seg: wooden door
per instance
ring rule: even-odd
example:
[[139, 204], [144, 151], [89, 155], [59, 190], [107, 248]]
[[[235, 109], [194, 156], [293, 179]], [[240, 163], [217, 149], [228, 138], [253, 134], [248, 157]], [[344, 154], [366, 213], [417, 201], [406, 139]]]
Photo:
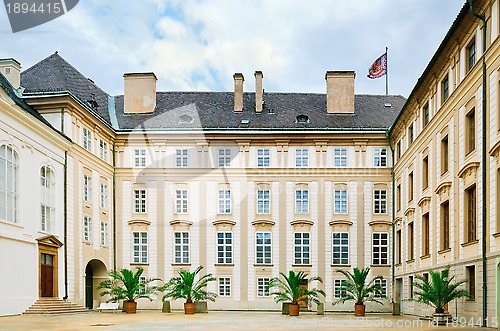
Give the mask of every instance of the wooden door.
[[54, 256], [52, 255], [41, 253], [40, 281], [41, 295], [43, 297], [54, 297], [54, 292], [53, 290], [54, 286], [54, 265], [53, 267]]

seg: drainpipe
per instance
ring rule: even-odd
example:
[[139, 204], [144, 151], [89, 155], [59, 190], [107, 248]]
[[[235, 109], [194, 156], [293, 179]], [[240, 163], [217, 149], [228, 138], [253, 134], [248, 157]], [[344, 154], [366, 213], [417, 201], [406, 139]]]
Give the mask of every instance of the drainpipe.
[[63, 181], [64, 189], [63, 187], [64, 193], [64, 208], [63, 206], [64, 212], [64, 284], [65, 294], [63, 300], [68, 300], [68, 266], [67, 257], [68, 259], [67, 244], [67, 151], [65, 151], [64, 160], [64, 176]]
[[391, 244], [392, 248], [391, 267], [391, 276], [392, 292], [393, 312], [395, 316], [395, 305], [394, 307], [395, 301], [395, 176], [394, 169], [395, 163], [394, 150], [390, 140], [389, 131], [386, 131], [386, 136], [391, 153], [392, 159], [391, 173], [392, 191], [391, 216], [392, 224], [391, 228], [392, 232], [392, 237]]
[[482, 147], [483, 145], [481, 166], [482, 170], [482, 277], [482, 323], [481, 327], [487, 327], [487, 277], [486, 254], [487, 244], [486, 246], [487, 233], [486, 229], [487, 223], [487, 219], [486, 215], [487, 211], [486, 201], [487, 193], [486, 187], [487, 181], [487, 154], [486, 156], [487, 150], [486, 148], [487, 144], [487, 120], [486, 122], [487, 114], [486, 100], [487, 96], [486, 90], [487, 86], [487, 74], [485, 57], [487, 36], [486, 35], [487, 23], [485, 15], [479, 14], [474, 8], [474, 0], [468, 0], [470, 8], [470, 13], [483, 22], [482, 31], [482, 76]]
[[113, 271], [116, 271], [116, 192], [115, 194], [116, 186], [116, 165], [115, 148], [116, 146], [114, 142], [113, 144], [113, 155], [112, 159], [113, 167], [113, 181], [112, 188], [113, 220]]

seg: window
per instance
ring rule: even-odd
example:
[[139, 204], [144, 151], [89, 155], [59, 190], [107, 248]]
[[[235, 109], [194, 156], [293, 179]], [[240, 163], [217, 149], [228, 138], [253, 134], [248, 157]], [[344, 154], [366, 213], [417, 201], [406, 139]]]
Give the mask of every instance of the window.
[[140, 189], [138, 190], [134, 190], [134, 212], [137, 213], [146, 213], [146, 190], [144, 189]]
[[477, 231], [476, 216], [477, 215], [476, 210], [476, 186], [474, 185], [466, 190], [466, 215], [467, 229], [466, 238], [467, 242], [471, 242], [476, 240], [477, 236], [476, 231]]
[[108, 161], [108, 143], [101, 139], [99, 142], [99, 156], [102, 160], [107, 161]]
[[413, 299], [413, 290], [414, 282], [414, 278], [413, 276], [409, 276], [409, 298], [412, 299]]
[[414, 260], [414, 223], [412, 222], [408, 224], [408, 257], [409, 261]]
[[448, 76], [446, 76], [441, 83], [442, 91], [442, 104], [448, 99], [449, 95], [449, 81]]
[[474, 107], [466, 116], [466, 153], [469, 153], [475, 150], [476, 141], [475, 136], [476, 138], [475, 131], [475, 112]]
[[372, 236], [373, 242], [373, 248], [372, 265], [388, 265], [388, 233], [384, 232], [374, 232]]
[[470, 296], [469, 300], [474, 301], [475, 301], [476, 291], [476, 283], [475, 285], [476, 279], [475, 270], [475, 266], [467, 266], [466, 269], [467, 291], [468, 290]]
[[414, 176], [413, 177], [413, 172], [410, 172], [408, 176], [408, 200], [411, 201], [413, 200], [414, 194], [414, 184], [413, 180]]
[[409, 146], [413, 143], [414, 139], [414, 127], [412, 122], [408, 128], [408, 146]]
[[402, 152], [401, 145], [401, 141], [398, 141], [396, 148], [397, 150], [397, 159], [399, 160], [401, 158]]
[[346, 232], [334, 232], [332, 235], [332, 265], [349, 265], [349, 234]]
[[189, 232], [174, 232], [174, 264], [190, 264], [189, 245], [190, 245], [189, 238]]
[[83, 147], [87, 150], [91, 152], [92, 152], [92, 134], [90, 130], [88, 128], [84, 127], [83, 128]]
[[146, 149], [140, 148], [142, 149], [134, 149], [134, 163], [135, 167], [145, 167], [146, 165]]
[[146, 276], [140, 276], [139, 278], [139, 282], [140, 284], [138, 289], [138, 293], [141, 294], [145, 294], [146, 292]]
[[422, 121], [423, 129], [429, 122], [429, 105], [427, 104], [423, 107], [422, 114]]
[[296, 232], [294, 235], [294, 264], [299, 265], [311, 265], [310, 256], [310, 233], [306, 232]]
[[441, 203], [441, 248], [442, 250], [451, 248], [450, 247], [450, 232], [449, 205], [449, 201], [448, 201]]
[[297, 148], [296, 151], [296, 167], [308, 167], [308, 149], [306, 148]]
[[385, 190], [377, 189], [375, 190], [374, 191], [374, 214], [386, 214], [387, 212], [387, 191]]
[[187, 167], [188, 165], [188, 150], [186, 149], [176, 149], [176, 167]]
[[423, 215], [422, 220], [422, 252], [423, 256], [426, 256], [430, 254], [430, 226], [429, 224], [430, 222], [428, 213], [427, 213]]
[[334, 279], [334, 297], [335, 299], [339, 299], [343, 297], [347, 294], [345, 287], [346, 280], [342, 279]]
[[270, 165], [270, 150], [266, 148], [267, 149], [257, 149], [257, 166], [260, 167], [269, 167]]
[[269, 214], [270, 212], [270, 191], [268, 190], [258, 190], [257, 193], [257, 214]]
[[231, 150], [228, 148], [219, 148], [218, 151], [218, 163], [219, 167], [223, 167], [230, 166], [231, 158]]
[[397, 199], [396, 206], [397, 211], [401, 210], [401, 184], [398, 184], [396, 188]]
[[334, 193], [334, 214], [346, 214], [348, 213], [347, 200], [347, 190], [335, 190]]
[[272, 255], [271, 236], [271, 232], [256, 232], [256, 264], [272, 264]]
[[84, 216], [84, 241], [87, 242], [91, 242], [92, 240], [92, 220], [90, 217], [86, 216]]
[[218, 295], [220, 296], [229, 297], [231, 294], [231, 279], [228, 277], [219, 277], [218, 280]]
[[91, 177], [85, 174], [83, 176], [83, 197], [85, 202], [91, 203], [92, 188]]
[[42, 166], [40, 169], [41, 198], [41, 230], [49, 232], [54, 230], [55, 212], [55, 179], [54, 172], [50, 168], [46, 166]]
[[401, 264], [402, 260], [402, 233], [400, 228], [396, 233], [396, 264]]
[[374, 285], [377, 285], [381, 286], [381, 293], [375, 293], [374, 297], [377, 298], [386, 298], [387, 296], [387, 280], [385, 279], [377, 279], [375, 280], [374, 281]]
[[219, 190], [218, 195], [219, 214], [231, 214], [231, 195], [230, 190]]
[[8, 145], [1, 145], [0, 148], [0, 219], [4, 220], [8, 222], [17, 223], [17, 213], [18, 191], [18, 169], [19, 165], [18, 160], [18, 155], [12, 147]]
[[296, 190], [295, 193], [295, 198], [296, 196], [295, 203], [296, 201], [295, 206], [296, 206], [295, 211], [296, 214], [307, 214], [309, 213], [308, 194], [308, 190]]
[[345, 148], [335, 148], [334, 151], [334, 167], [346, 167], [347, 165], [347, 149]]
[[132, 248], [133, 252], [132, 263], [139, 264], [148, 264], [148, 232], [132, 232]]
[[386, 167], [387, 165], [387, 149], [385, 148], [375, 148], [374, 151], [374, 166], [377, 167]]
[[468, 64], [467, 70], [471, 70], [474, 66], [476, 62], [476, 48], [475, 39], [473, 39], [469, 45], [468, 45], [466, 50], [467, 56], [467, 61], [468, 59], [467, 66]]
[[232, 245], [232, 232], [217, 232], [217, 264], [233, 264]]
[[100, 208], [107, 210], [108, 208], [108, 187], [106, 184], [102, 183], [100, 183]]
[[428, 188], [429, 182], [429, 161], [428, 156], [425, 156], [422, 161], [422, 186], [424, 190], [427, 188]]
[[441, 141], [441, 174], [445, 174], [449, 169], [449, 150], [448, 139], [448, 135], [446, 135]]
[[258, 278], [257, 281], [257, 296], [260, 297], [268, 297], [270, 296], [270, 292], [268, 287], [270, 279], [268, 278]]
[[180, 190], [176, 190], [176, 213], [179, 214], [187, 214], [188, 212], [188, 191], [184, 189]]
[[100, 222], [100, 245], [103, 246], [108, 246], [108, 223], [106, 222]]

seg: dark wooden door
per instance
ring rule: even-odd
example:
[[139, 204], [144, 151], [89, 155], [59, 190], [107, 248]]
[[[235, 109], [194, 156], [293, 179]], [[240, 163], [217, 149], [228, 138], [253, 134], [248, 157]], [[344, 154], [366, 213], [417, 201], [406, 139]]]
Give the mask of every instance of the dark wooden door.
[[52, 255], [42, 253], [41, 256], [40, 280], [41, 294], [42, 297], [53, 297], [54, 293], [53, 289], [54, 285], [53, 283], [54, 279], [54, 269], [53, 262], [54, 260]]
[[89, 263], [86, 267], [85, 274], [85, 304], [87, 308], [92, 309], [93, 309], [93, 270]]

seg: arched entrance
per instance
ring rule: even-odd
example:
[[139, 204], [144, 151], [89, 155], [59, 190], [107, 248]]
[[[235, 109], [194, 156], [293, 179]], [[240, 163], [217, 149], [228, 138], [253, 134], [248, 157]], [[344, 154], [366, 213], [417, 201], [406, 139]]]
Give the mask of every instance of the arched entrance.
[[93, 259], [87, 263], [85, 270], [85, 306], [90, 309], [94, 309], [94, 300], [99, 298], [98, 290], [96, 289], [99, 283], [103, 280], [107, 278], [107, 269], [103, 262], [97, 259]]

